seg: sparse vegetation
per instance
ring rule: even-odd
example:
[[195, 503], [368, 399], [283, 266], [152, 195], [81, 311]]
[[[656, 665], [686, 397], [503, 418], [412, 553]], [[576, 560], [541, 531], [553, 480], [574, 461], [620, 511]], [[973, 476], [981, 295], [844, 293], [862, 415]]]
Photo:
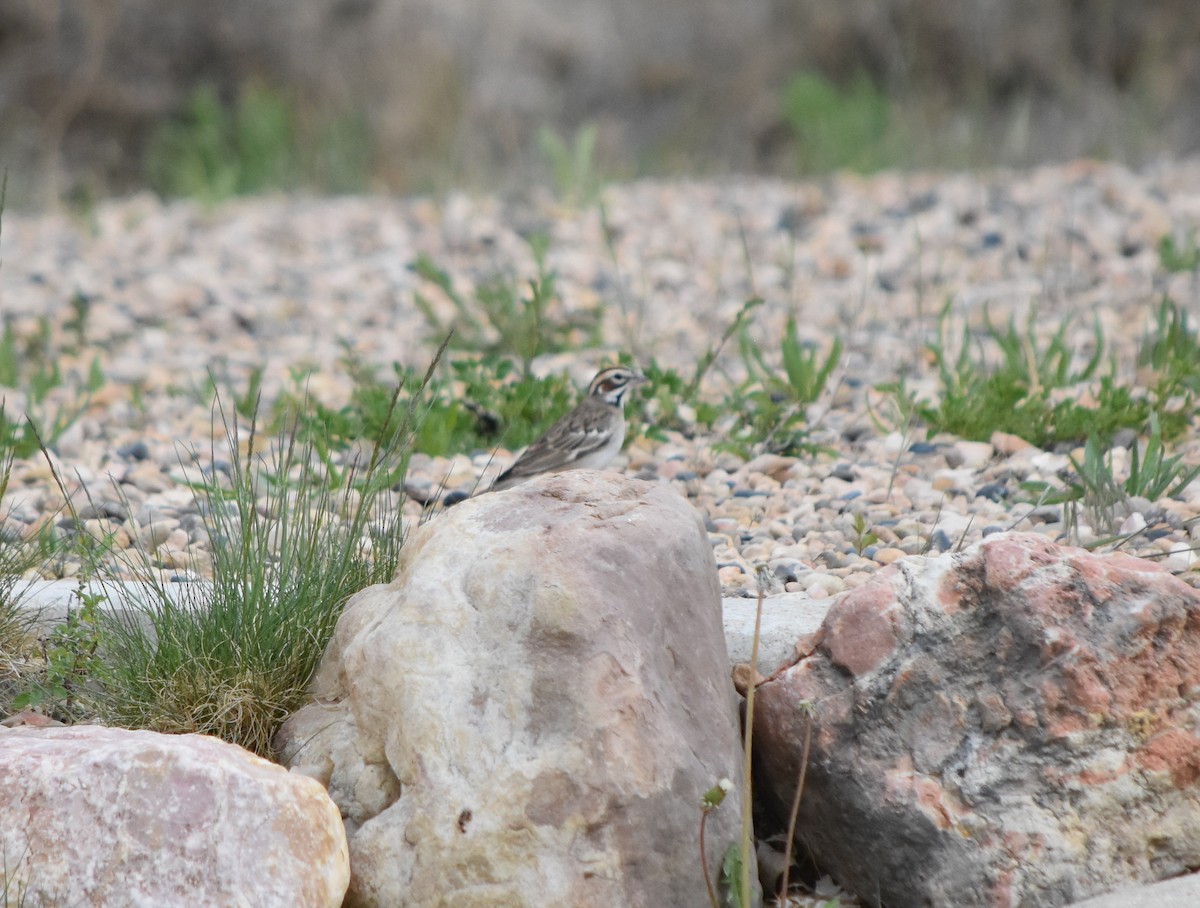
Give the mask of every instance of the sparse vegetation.
[[544, 126], [538, 131], [537, 140], [538, 147], [550, 168], [553, 186], [560, 200], [571, 206], [591, 205], [598, 200], [604, 183], [596, 173], [595, 153], [599, 130], [595, 123], [584, 123], [576, 131], [570, 143], [548, 126]]
[[890, 102], [865, 72], [861, 72], [842, 87], [817, 73], [806, 72], [795, 75], [782, 91], [782, 104], [784, 117], [794, 135], [798, 169], [803, 173], [819, 173], [842, 168], [867, 172], [898, 163], [896, 139], [891, 129]]
[[542, 354], [594, 347], [598, 342], [601, 313], [597, 310], [567, 311], [556, 286], [557, 275], [547, 264], [548, 240], [543, 236], [535, 236], [528, 241], [537, 271], [523, 290], [514, 273], [500, 273], [483, 282], [470, 299], [458, 291], [450, 274], [425, 257], [418, 257], [411, 268], [440, 292], [453, 307], [454, 315], [447, 322], [438, 316], [434, 302], [423, 293], [415, 293], [414, 300], [436, 337], [452, 336], [452, 348], [486, 356], [492, 354], [513, 359], [519, 364], [523, 375], [531, 374], [533, 361]]
[[[83, 344], [71, 349], [59, 347], [53, 342], [50, 321], [44, 317], [36, 318], [32, 332], [19, 336], [11, 317], [6, 317], [0, 339], [0, 452], [10, 452], [17, 460], [34, 455], [39, 447], [39, 437], [51, 445], [87, 410], [91, 396], [106, 382], [97, 353], [86, 359], [86, 369], [81, 368]], [[67, 323], [81, 337], [86, 325], [85, 310], [76, 307], [73, 321]], [[8, 404], [5, 388], [14, 393], [23, 411]]]
[[768, 362], [760, 346], [751, 340], [745, 329], [740, 334], [740, 351], [749, 378], [727, 399], [727, 406], [742, 414], [739, 424], [733, 427], [723, 443], [732, 450], [748, 455], [752, 450], [763, 450], [792, 455], [813, 450], [807, 439], [807, 408], [820, 397], [840, 359], [842, 346], [836, 337], [824, 357], [816, 347], [800, 342], [794, 317], [788, 318], [780, 343], [781, 370]]
[[305, 689], [336, 624], [345, 600], [360, 588], [391, 578], [403, 537], [396, 497], [388, 493], [401, 484], [421, 415], [414, 394], [405, 404], [397, 385], [377, 435], [382, 440], [367, 452], [336, 462], [328, 448], [302, 438], [297, 424], [268, 442], [256, 436], [256, 423], [251, 419], [245, 456], [236, 416], [221, 411], [231, 462], [227, 474], [203, 473], [195, 486], [212, 520], [210, 535], [214, 584], [205, 601], [179, 601], [159, 579], [152, 582], [153, 600], [104, 625], [106, 659], [109, 665], [106, 710], [112, 721], [163, 731], [211, 733], [265, 755], [278, 725], [303, 702]]
[[11, 709], [17, 711], [33, 707], [56, 719], [68, 723], [81, 720], [93, 714], [92, 707], [97, 697], [103, 697], [100, 685], [108, 668], [99, 651], [101, 639], [98, 610], [105, 597], [102, 593], [89, 591], [82, 583], [75, 594], [79, 604], [77, 608], [69, 608], [65, 619], [39, 639], [36, 658], [19, 672], [20, 684], [25, 689], [12, 700]]
[[145, 167], [148, 184], [166, 197], [192, 197], [210, 205], [232, 196], [309, 186], [333, 192], [360, 191], [368, 183], [370, 144], [364, 119], [351, 113], [316, 124], [299, 120], [293, 104], [282, 94], [260, 83], [245, 84], [232, 105], [225, 102], [211, 85], [196, 88], [182, 117], [160, 126], [149, 143]]
[[[986, 319], [983, 337], [978, 339], [964, 326], [955, 353], [949, 335], [949, 307], [938, 318], [936, 337], [927, 347], [941, 382], [941, 395], [935, 400], [913, 398], [902, 383], [882, 387], [896, 397], [899, 413], [912, 413], [927, 426], [930, 436], [944, 431], [966, 439], [988, 440], [994, 432], [1012, 433], [1042, 448], [1062, 443], [1078, 444], [1092, 434], [1107, 442], [1119, 428], [1145, 429], [1154, 414], [1167, 438], [1175, 438], [1184, 430], [1194, 410], [1191, 393], [1186, 394], [1189, 406], [1177, 406], [1176, 394], [1187, 391], [1180, 373], [1163, 372], [1149, 395], [1117, 380], [1115, 366], [1098, 376], [1106, 344], [1098, 325], [1093, 328], [1092, 354], [1080, 364], [1067, 337], [1071, 322], [1065, 320], [1046, 341], [1039, 340], [1033, 313], [1021, 331], [1011, 319], [1003, 330]], [[1148, 348], [1164, 350], [1159, 341], [1147, 341]], [[1173, 361], [1171, 353], [1159, 352], [1163, 361]]]
[[1069, 456], [1075, 473], [1061, 487], [1055, 487], [1045, 483], [1026, 483], [1023, 488], [1044, 503], [1061, 504], [1066, 508], [1080, 507], [1088, 524], [1100, 533], [1113, 534], [1131, 512], [1130, 499], [1136, 497], [1152, 502], [1179, 495], [1187, 485], [1200, 476], [1200, 465], [1188, 465], [1179, 454], [1168, 456], [1157, 417], [1152, 414], [1145, 444], [1136, 443], [1129, 449], [1127, 467], [1119, 472], [1115, 465], [1113, 452], [1102, 445], [1096, 435], [1089, 436], [1080, 459], [1074, 453]]
[[1158, 250], [1160, 266], [1167, 272], [1176, 273], [1194, 272], [1200, 269], [1200, 248], [1197, 244], [1196, 236], [1193, 231], [1181, 240], [1170, 234], [1165, 235], [1159, 240]]

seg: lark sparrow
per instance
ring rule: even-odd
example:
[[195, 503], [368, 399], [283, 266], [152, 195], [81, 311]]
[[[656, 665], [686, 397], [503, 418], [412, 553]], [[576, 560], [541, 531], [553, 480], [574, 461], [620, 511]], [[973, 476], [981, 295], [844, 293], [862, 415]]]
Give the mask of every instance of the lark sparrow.
[[602, 469], [620, 452], [625, 438], [624, 402], [626, 394], [631, 387], [646, 381], [646, 377], [633, 369], [617, 366], [601, 370], [592, 380], [582, 401], [525, 450], [509, 468], [499, 475], [491, 486], [491, 490], [504, 490], [537, 475], [573, 469]]

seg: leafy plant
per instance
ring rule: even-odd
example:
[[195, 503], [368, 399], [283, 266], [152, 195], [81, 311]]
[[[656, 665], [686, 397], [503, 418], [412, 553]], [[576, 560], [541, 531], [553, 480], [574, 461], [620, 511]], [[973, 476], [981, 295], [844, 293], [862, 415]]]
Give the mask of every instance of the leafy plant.
[[[47, 559], [51, 549], [50, 536], [52, 525], [46, 523], [46, 529], [30, 540], [15, 534], [9, 527], [0, 525], [0, 706], [8, 701], [11, 685], [19, 680], [18, 664], [30, 638], [32, 618], [20, 605], [26, 590], [23, 575]], [[0, 501], [4, 498], [11, 476], [13, 453], [0, 451]]]
[[[1156, 394], [1153, 399], [1136, 394], [1132, 388], [1117, 383], [1114, 370], [1097, 380], [1093, 389], [1094, 407], [1078, 403], [1076, 394], [1058, 393], [1094, 379], [1103, 357], [1104, 339], [1097, 323], [1094, 329], [1094, 348], [1090, 359], [1078, 366], [1065, 336], [1070, 324], [1066, 322], [1043, 344], [1036, 335], [1032, 313], [1024, 331], [1018, 331], [1011, 319], [1004, 330], [987, 321], [985, 336], [999, 354], [999, 360], [991, 365], [981, 349], [977, 351], [968, 330], [964, 327], [957, 355], [952, 355], [947, 337], [948, 307], [939, 318], [936, 339], [927, 345], [943, 385], [941, 396], [936, 402], [912, 399], [898, 404], [901, 410], [911, 409], [928, 426], [930, 435], [944, 431], [969, 439], [986, 440], [996, 431], [1015, 434], [1038, 446], [1080, 441], [1093, 432], [1104, 440], [1121, 428], [1144, 429], [1152, 412], [1156, 412], [1168, 435], [1175, 436], [1187, 426], [1187, 412], [1166, 409], [1166, 399]], [[880, 386], [896, 396], [906, 393], [901, 385]]]
[[796, 158], [800, 171], [805, 173], [822, 172], [843, 168], [867, 172], [897, 163], [897, 138], [891, 128], [890, 102], [866, 73], [861, 72], [844, 86], [838, 86], [817, 73], [799, 73], [788, 82], [782, 93], [783, 115], [796, 140]]
[[1023, 483], [1021, 488], [1038, 496], [1038, 503], [1080, 505], [1090, 524], [1103, 532], [1112, 533], [1130, 511], [1129, 498], [1136, 496], [1154, 502], [1166, 497], [1176, 497], [1200, 475], [1200, 465], [1186, 463], [1182, 454], [1167, 456], [1162, 432], [1157, 415], [1152, 413], [1149, 418], [1149, 432], [1144, 446], [1137, 442], [1130, 448], [1128, 473], [1122, 481], [1114, 470], [1112, 451], [1105, 449], [1096, 434], [1089, 435], [1084, 448], [1082, 461], [1070, 455], [1075, 476], [1062, 487], [1055, 488], [1045, 483]]
[[[50, 321], [40, 316], [35, 332], [19, 338], [11, 319], [6, 318], [0, 338], [0, 388], [7, 387], [21, 392], [24, 399], [25, 412], [21, 416], [11, 415], [0, 393], [0, 454], [7, 452], [20, 459], [32, 456], [39, 448], [39, 437], [51, 445], [80, 417], [90, 403], [91, 394], [104, 384], [105, 379], [97, 357], [92, 357], [85, 377], [72, 368], [65, 376], [60, 361], [66, 351], [57, 349], [52, 339]], [[82, 332], [85, 321], [78, 326]]]
[[794, 454], [810, 448], [807, 438], [807, 409], [822, 393], [841, 356], [841, 342], [836, 336], [823, 360], [818, 350], [800, 342], [794, 317], [789, 317], [781, 342], [781, 370], [769, 365], [761, 349], [743, 329], [740, 334], [740, 350], [748, 375], [747, 381], [726, 399], [726, 408], [741, 415], [741, 420], [729, 433], [724, 445], [746, 456], [754, 447], [785, 454]]
[[666, 430], [674, 430], [692, 436], [697, 426], [710, 429], [724, 409], [718, 402], [700, 396], [700, 387], [721, 351], [731, 338], [740, 334], [749, 321], [754, 310], [763, 304], [762, 298], [752, 297], [745, 301], [716, 342], [710, 345], [698, 359], [691, 375], [685, 378], [678, 370], [662, 367], [655, 358], [638, 364], [628, 353], [620, 356], [620, 363], [638, 368], [648, 379], [647, 387], [641, 394], [640, 419], [636, 421], [646, 438], [664, 439]]
[[500, 443], [516, 448], [531, 442], [538, 432], [569, 408], [577, 392], [563, 373], [542, 377], [520, 373], [512, 360], [493, 354], [481, 357], [461, 358], [445, 363], [442, 376], [428, 382], [413, 369], [393, 363], [393, 382], [384, 382], [368, 365], [348, 357], [342, 363], [355, 382], [348, 403], [336, 409], [297, 390], [283, 394], [275, 403], [272, 426], [282, 419], [296, 420], [298, 439], [313, 446], [323, 460], [360, 443], [391, 444], [384, 432], [398, 428], [388, 419], [394, 392], [399, 389], [401, 402], [420, 416], [412, 427], [412, 449], [435, 457], [493, 447]]
[[523, 292], [512, 274], [497, 274], [477, 287], [472, 301], [455, 290], [451, 276], [423, 255], [410, 266], [415, 272], [438, 289], [452, 304], [455, 314], [446, 324], [440, 319], [431, 300], [422, 293], [415, 293], [414, 301], [437, 337], [453, 336], [453, 347], [485, 355], [492, 354], [513, 358], [520, 364], [522, 373], [529, 376], [534, 359], [543, 354], [594, 346], [598, 340], [601, 313], [597, 310], [567, 313], [557, 290], [557, 275], [546, 263], [547, 239], [535, 236], [529, 240], [537, 271]]
[[1162, 268], [1171, 273], [1191, 272], [1200, 269], [1200, 248], [1197, 244], [1194, 230], [1181, 242], [1177, 243], [1174, 235], [1168, 234], [1161, 237], [1158, 246], [1159, 261]]
[[1182, 455], [1166, 456], [1158, 417], [1152, 413], [1150, 417], [1150, 428], [1145, 450], [1140, 453], [1140, 445], [1135, 444], [1131, 449], [1129, 475], [1125, 481], [1124, 488], [1130, 495], [1142, 497], [1152, 501], [1165, 497], [1175, 497], [1200, 474], [1200, 465], [1185, 465]]
[[[576, 399], [576, 392], [568, 377], [560, 373], [541, 378], [517, 371], [510, 361], [493, 356], [476, 359], [455, 360], [450, 365], [455, 381], [451, 389], [442, 389], [447, 411], [470, 415], [469, 420], [463, 419], [469, 431], [452, 446], [447, 445], [442, 452], [488, 448], [501, 441], [509, 448], [519, 448], [531, 442], [554, 421], [570, 409]], [[439, 429], [437, 416], [432, 414], [426, 421], [432, 430]], [[461, 383], [461, 394], [446, 393], [451, 392]], [[436, 453], [431, 443], [426, 452]]]
[[723, 857], [720, 879], [723, 901], [734, 908], [753, 908], [754, 903], [750, 894], [750, 880], [744, 855], [738, 843], [731, 843]]
[[366, 184], [367, 150], [364, 121], [351, 115], [317, 125], [299, 122], [287, 97], [265, 86], [254, 82], [243, 87], [233, 105], [227, 107], [212, 86], [196, 88], [182, 117], [161, 125], [151, 137], [145, 162], [149, 184], [164, 195], [195, 198], [210, 205], [235, 195], [295, 188], [306, 183], [335, 191], [357, 190]]
[[1164, 297], [1155, 313], [1154, 328], [1144, 336], [1139, 349], [1137, 360], [1139, 366], [1148, 367], [1156, 374], [1155, 395], [1164, 400], [1174, 395], [1184, 395], [1189, 405], [1200, 390], [1200, 336], [1189, 325], [1188, 313], [1168, 297]]
[[578, 128], [570, 144], [548, 126], [542, 126], [537, 135], [538, 147], [550, 166], [553, 183], [559, 199], [570, 205], [585, 205], [597, 201], [604, 182], [597, 176], [595, 169], [595, 150], [599, 132], [598, 127], [592, 123], [585, 123]]
[[861, 513], [857, 512], [853, 515], [851, 529], [851, 539], [855, 547], [856, 553], [861, 557], [866, 549], [878, 542], [878, 535], [867, 528], [866, 520]]
[[65, 619], [40, 640], [41, 663], [37, 672], [22, 679], [27, 685], [25, 692], [13, 699], [12, 708], [14, 712], [34, 706], [65, 723], [84, 718], [96, 697], [95, 691], [88, 692], [86, 686], [103, 677], [105, 666], [98, 653], [102, 637], [97, 610], [106, 598], [103, 594], [91, 591], [81, 584], [76, 594], [80, 604], [78, 609], [68, 609]]
[[[720, 908], [717, 896], [708, 866], [705, 833], [709, 814], [719, 808], [724, 801], [727, 794], [734, 787], [729, 779], [722, 779], [701, 797], [701, 815], [698, 834], [701, 869], [710, 903], [711, 908]], [[730, 849], [736, 849], [738, 845], [731, 843]], [[729, 860], [728, 851], [724, 860]]]

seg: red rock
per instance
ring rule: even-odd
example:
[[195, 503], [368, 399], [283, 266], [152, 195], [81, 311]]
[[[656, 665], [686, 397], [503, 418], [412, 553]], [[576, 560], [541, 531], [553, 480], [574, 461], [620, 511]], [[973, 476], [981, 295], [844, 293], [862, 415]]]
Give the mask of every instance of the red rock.
[[1059, 546], [1038, 534], [993, 535], [965, 553], [905, 561], [834, 603], [825, 620], [823, 641], [806, 658], [759, 688], [756, 745], [765, 776], [759, 783], [782, 811], [794, 794], [805, 727], [798, 701], [816, 704], [811, 749], [799, 836], [819, 867], [851, 891], [896, 908], [929, 905], [981, 906], [1061, 905], [1125, 885], [1173, 876], [1200, 862], [1200, 593], [1151, 563], [1123, 555], [1105, 556]]

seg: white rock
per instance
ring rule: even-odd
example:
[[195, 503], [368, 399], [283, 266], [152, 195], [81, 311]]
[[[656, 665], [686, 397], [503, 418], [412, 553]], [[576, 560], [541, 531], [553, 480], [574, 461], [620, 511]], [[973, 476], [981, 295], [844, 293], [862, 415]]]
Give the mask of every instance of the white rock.
[[970, 470], [981, 470], [989, 464], [995, 454], [995, 450], [992, 444], [988, 442], [966, 441], [957, 441], [952, 448], [956, 455], [957, 465]]
[[1137, 533], [1146, 528], [1147, 523], [1145, 518], [1141, 512], [1132, 512], [1121, 524], [1118, 531], [1119, 535], [1132, 535]]
[[[317, 700], [287, 722], [276, 741], [286, 763], [325, 782], [347, 818], [353, 876], [346, 906], [448, 905], [697, 906], [707, 901], [695, 848], [700, 796], [723, 777], [740, 780], [739, 727], [722, 629], [715, 565], [702, 524], [689, 504], [668, 488], [597, 472], [569, 471], [464, 502], [409, 536], [394, 584], [367, 588], [348, 603], [313, 687]], [[709, 866], [717, 868], [727, 847], [739, 837], [739, 795], [735, 789], [705, 826]]]
[[164, 906], [340, 906], [349, 878], [346, 835], [335, 805], [319, 785], [233, 745], [202, 735], [169, 735], [96, 726], [0, 729], [0, 814], [7, 892], [21, 894], [20, 904], [160, 908]]

